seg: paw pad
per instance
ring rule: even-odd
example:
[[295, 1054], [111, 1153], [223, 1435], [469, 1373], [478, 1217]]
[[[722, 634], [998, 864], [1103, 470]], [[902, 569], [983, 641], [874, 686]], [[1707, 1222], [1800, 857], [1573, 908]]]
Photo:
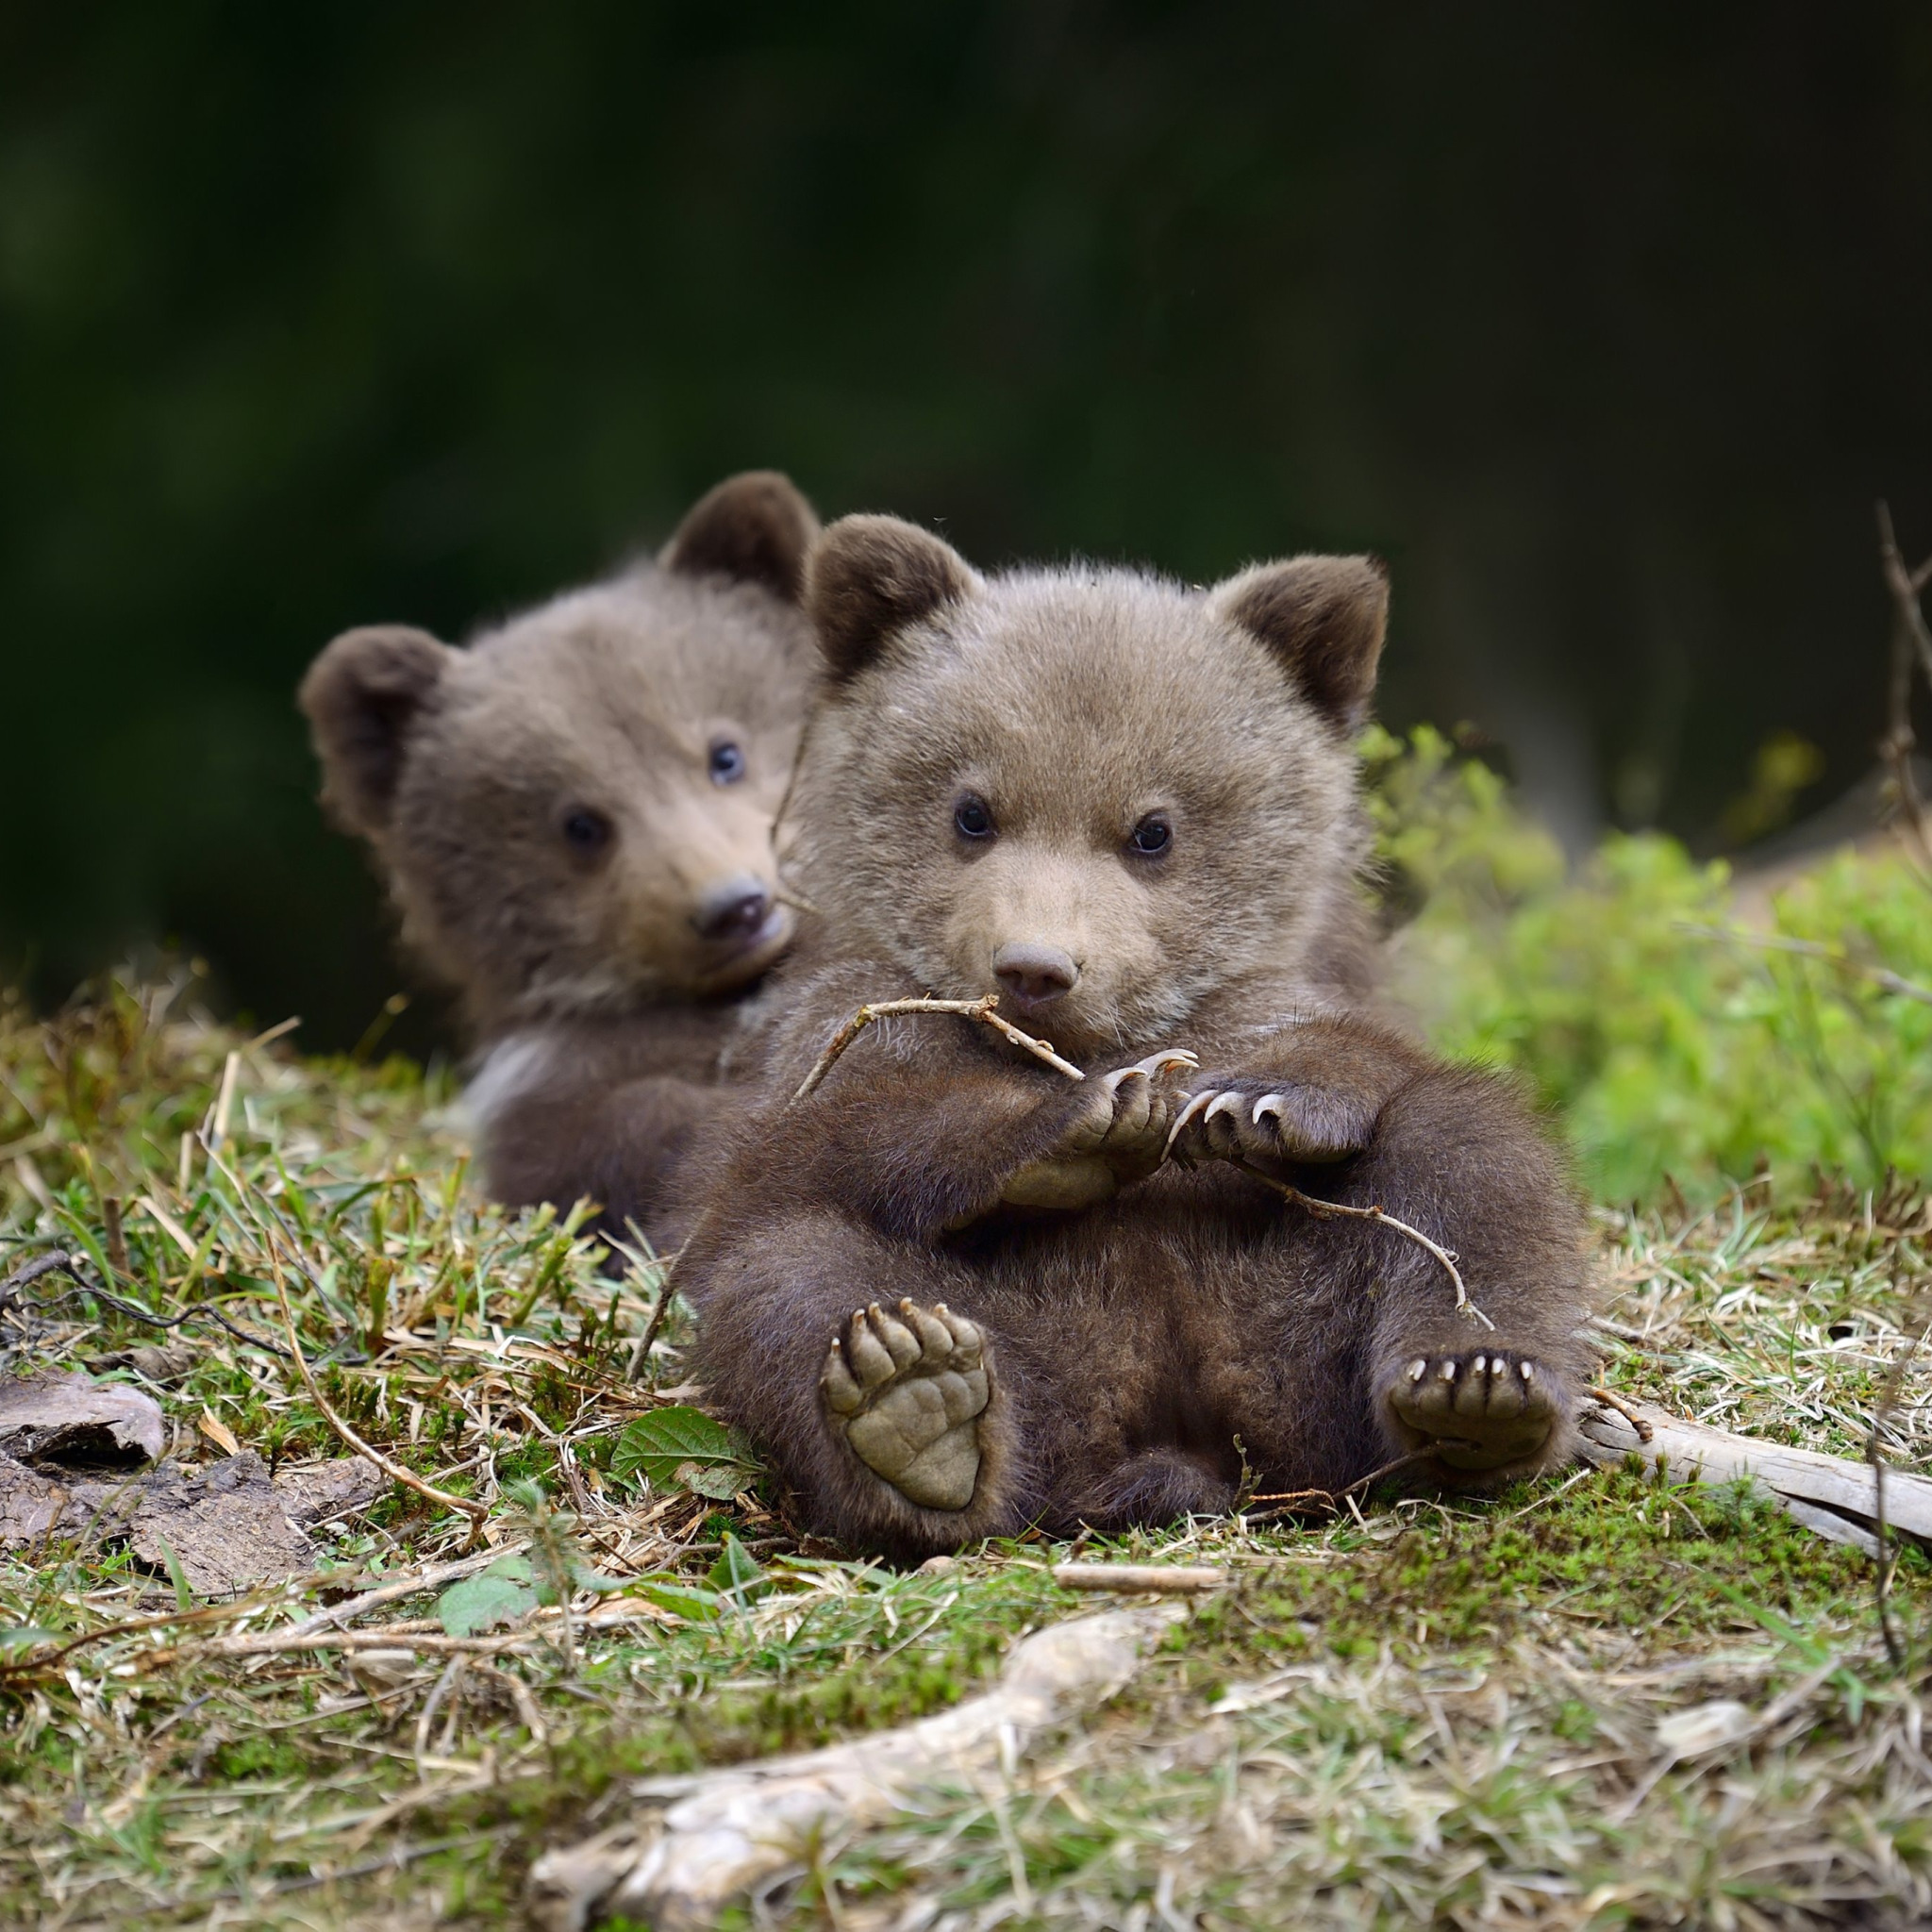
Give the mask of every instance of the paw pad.
[[975, 1325], [937, 1303], [929, 1309], [902, 1299], [894, 1315], [874, 1304], [854, 1313], [843, 1336], [833, 1338], [820, 1384], [834, 1424], [866, 1466], [915, 1505], [937, 1509], [962, 1510], [972, 1502], [979, 1463], [977, 1423], [991, 1397], [982, 1337]]

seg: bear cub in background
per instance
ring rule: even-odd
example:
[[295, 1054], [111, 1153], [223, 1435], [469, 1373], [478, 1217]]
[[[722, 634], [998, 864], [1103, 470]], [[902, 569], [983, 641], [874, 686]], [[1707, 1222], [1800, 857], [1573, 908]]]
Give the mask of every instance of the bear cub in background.
[[[815, 958], [795, 960], [768, 1088], [675, 1272], [699, 1314], [700, 1370], [714, 1398], [776, 1458], [813, 1529], [907, 1558], [1026, 1527], [1112, 1529], [1227, 1508], [1246, 1478], [1265, 1492], [1340, 1489], [1399, 1457], [1441, 1486], [1497, 1481], [1565, 1459], [1588, 1355], [1581, 1217], [1560, 1166], [1516, 1091], [1496, 1077], [1438, 1062], [1374, 1002], [1357, 877], [1369, 849], [1352, 745], [1371, 695], [1387, 617], [1384, 573], [1367, 558], [1308, 557], [1256, 568], [1202, 593], [1125, 570], [1024, 570], [985, 579], [936, 537], [889, 518], [836, 523], [813, 554], [808, 595], [826, 680], [791, 801], [800, 888], [826, 918]], [[1076, 1083], [982, 1027], [955, 1017], [903, 1018], [868, 1028], [806, 1098], [793, 1097], [839, 1026], [868, 1000], [984, 995], [1085, 1071]], [[1441, 1262], [1384, 1225], [1309, 1213], [1268, 1178], [1335, 1202], [1384, 1208], [1453, 1251], [1489, 1328], [1461, 1314]]]
[[325, 774], [323, 801], [341, 824], [369, 841], [399, 911], [406, 946], [456, 992], [483, 1058], [466, 1097], [490, 1192], [511, 1205], [597, 1199], [615, 1232], [634, 1218], [656, 1243], [675, 1242], [685, 1220], [683, 1172], [739, 1101], [719, 1070], [744, 996], [791, 943], [793, 916], [779, 897], [771, 834], [794, 759], [815, 656], [801, 607], [806, 556], [819, 530], [812, 508], [784, 475], [752, 472], [723, 482], [693, 507], [657, 559], [559, 597], [454, 649], [422, 629], [385, 625], [347, 631], [319, 655], [299, 691]]

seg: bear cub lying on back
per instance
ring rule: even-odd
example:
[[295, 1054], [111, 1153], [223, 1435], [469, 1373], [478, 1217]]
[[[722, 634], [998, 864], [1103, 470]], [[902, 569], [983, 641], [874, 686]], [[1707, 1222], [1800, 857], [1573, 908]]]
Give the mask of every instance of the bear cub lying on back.
[[[792, 794], [801, 888], [826, 916], [822, 949], [799, 973], [763, 1102], [675, 1272], [698, 1311], [701, 1370], [714, 1397], [775, 1457], [815, 1529], [908, 1557], [1027, 1526], [1118, 1528], [1227, 1507], [1246, 1474], [1264, 1491], [1334, 1491], [1399, 1457], [1444, 1485], [1497, 1480], [1564, 1458], [1586, 1355], [1580, 1218], [1557, 1161], [1513, 1091], [1491, 1077], [1438, 1063], [1372, 1004], [1357, 877], [1367, 849], [1351, 745], [1371, 694], [1387, 616], [1384, 575], [1365, 558], [1307, 558], [1254, 569], [1203, 594], [1123, 570], [1022, 571], [987, 580], [936, 538], [888, 518], [837, 523], [814, 552], [808, 595], [826, 680]], [[792, 1097], [838, 1026], [867, 1000], [986, 994], [1085, 1071], [1076, 1084], [980, 1026], [938, 1016], [873, 1025], [806, 1098]], [[1339, 1203], [1382, 1207], [1451, 1250], [1491, 1330], [1461, 1315], [1439, 1260], [1383, 1225], [1309, 1213], [1267, 1178]]]
[[401, 914], [405, 942], [458, 994], [484, 1060], [467, 1096], [489, 1191], [510, 1205], [597, 1199], [616, 1230], [634, 1216], [656, 1242], [675, 1241], [684, 1222], [682, 1170], [738, 1102], [717, 1071], [742, 997], [790, 945], [793, 918], [778, 898], [771, 833], [796, 752], [813, 652], [800, 607], [806, 554], [819, 528], [809, 506], [783, 475], [751, 472], [722, 483], [691, 509], [658, 558], [522, 615], [458, 650], [402, 625], [352, 629], [323, 651], [301, 686], [334, 815], [371, 843]]

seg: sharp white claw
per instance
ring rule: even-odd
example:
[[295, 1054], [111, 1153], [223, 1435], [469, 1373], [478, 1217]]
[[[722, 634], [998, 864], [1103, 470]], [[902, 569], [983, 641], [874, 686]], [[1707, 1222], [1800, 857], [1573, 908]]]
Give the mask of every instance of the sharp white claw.
[[1252, 1124], [1258, 1125], [1264, 1118], [1281, 1119], [1285, 1107], [1285, 1096], [1280, 1093], [1271, 1093], [1261, 1096], [1255, 1104], [1251, 1116]]
[[1185, 1126], [1216, 1097], [1210, 1090], [1191, 1096], [1175, 1119], [1170, 1131], [1165, 1147], [1170, 1151]]
[[1527, 1383], [1533, 1380], [1534, 1374], [1533, 1365], [1529, 1362], [1525, 1361], [1519, 1364], [1519, 1373], [1523, 1380]]
[[1439, 1373], [1440, 1379], [1444, 1382], [1453, 1382], [1456, 1375], [1456, 1362], [1452, 1359], [1446, 1359], [1441, 1364]]
[[1242, 1103], [1242, 1096], [1238, 1092], [1230, 1090], [1222, 1092], [1213, 1099], [1203, 1116], [1204, 1122], [1224, 1113], [1230, 1114], [1238, 1112]]
[[1407, 1373], [1408, 1381], [1412, 1384], [1421, 1383], [1426, 1372], [1426, 1359], [1417, 1358], [1409, 1367]]
[[1479, 1375], [1487, 1373], [1489, 1365], [1486, 1356], [1479, 1355], [1474, 1359], [1473, 1366], [1474, 1373]]

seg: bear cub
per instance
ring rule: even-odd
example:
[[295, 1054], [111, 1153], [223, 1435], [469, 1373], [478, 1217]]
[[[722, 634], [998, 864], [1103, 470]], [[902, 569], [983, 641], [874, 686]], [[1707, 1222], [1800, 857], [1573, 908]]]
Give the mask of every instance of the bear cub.
[[[1311, 556], [1254, 568], [1203, 593], [1124, 569], [1023, 570], [984, 578], [937, 538], [891, 518], [846, 518], [814, 550], [807, 596], [824, 682], [791, 797], [799, 885], [825, 918], [811, 958], [797, 958], [765, 1092], [675, 1271], [699, 1315], [700, 1371], [715, 1399], [774, 1457], [814, 1530], [907, 1558], [1028, 1527], [1116, 1529], [1226, 1509], [1241, 1492], [1333, 1491], [1398, 1459], [1441, 1486], [1493, 1482], [1565, 1459], [1588, 1354], [1581, 1217], [1557, 1158], [1508, 1084], [1433, 1059], [1375, 1000], [1357, 879], [1369, 849], [1352, 745], [1371, 697], [1386, 622], [1385, 575], [1370, 559]], [[840, 1025], [868, 1000], [985, 995], [1085, 1073], [1074, 1082], [984, 1027], [949, 1015], [897, 1019], [867, 1028], [806, 1098], [795, 1094]], [[1281, 1183], [1317, 1199], [1389, 1211], [1453, 1251], [1486, 1327], [1460, 1312], [1441, 1262], [1383, 1224], [1317, 1213], [1283, 1195]]]
[[323, 801], [342, 826], [368, 841], [400, 913], [405, 946], [457, 992], [482, 1060], [466, 1096], [488, 1190], [511, 1206], [596, 1198], [615, 1232], [634, 1217], [655, 1243], [675, 1242], [684, 1222], [685, 1169], [738, 1100], [718, 1071], [744, 997], [791, 942], [794, 917], [779, 895], [771, 837], [796, 751], [814, 657], [801, 605], [806, 557], [819, 528], [810, 506], [784, 475], [752, 472], [723, 482], [694, 506], [657, 558], [563, 595], [455, 649], [423, 630], [393, 625], [351, 629], [321, 652], [299, 691], [325, 775]]

